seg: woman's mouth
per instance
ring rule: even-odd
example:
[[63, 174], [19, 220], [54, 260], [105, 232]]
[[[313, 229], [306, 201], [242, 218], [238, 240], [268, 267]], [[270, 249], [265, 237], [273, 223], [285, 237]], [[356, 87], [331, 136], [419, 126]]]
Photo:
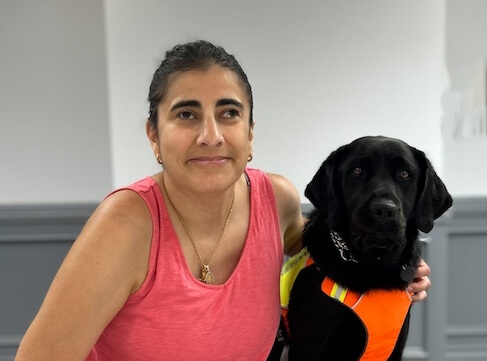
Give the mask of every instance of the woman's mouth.
[[218, 166], [218, 165], [222, 165], [228, 162], [230, 158], [229, 157], [219, 156], [202, 156], [204, 157], [200, 157], [190, 158], [188, 162], [196, 164], [205, 165], [209, 165], [209, 166], [213, 165]]

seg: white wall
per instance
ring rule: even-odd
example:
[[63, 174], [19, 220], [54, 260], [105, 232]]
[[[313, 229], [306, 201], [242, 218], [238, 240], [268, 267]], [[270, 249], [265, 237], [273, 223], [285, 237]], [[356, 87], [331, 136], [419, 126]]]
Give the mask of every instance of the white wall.
[[285, 175], [292, 180], [302, 195], [307, 183], [326, 156], [338, 146], [363, 135], [381, 134], [401, 138], [426, 152], [442, 175], [442, 148], [440, 128], [441, 109], [440, 98], [448, 82], [444, 60], [444, 1], [308, 1], [304, 2], [216, 0], [212, 1], [105, 0], [107, 38], [113, 166], [114, 182], [119, 186], [156, 171], [157, 167], [145, 136], [144, 125], [148, 107], [146, 99], [151, 77], [165, 51], [177, 43], [203, 38], [223, 46], [238, 58], [253, 85], [256, 123], [253, 166]]
[[[235, 54], [246, 71], [254, 88], [256, 129], [254, 166], [289, 176], [302, 194], [307, 183], [326, 155], [336, 147], [364, 134], [382, 134], [399, 137], [426, 151], [455, 196], [487, 195], [486, 172], [480, 154], [487, 154], [487, 137], [469, 133], [462, 137], [450, 137], [451, 104], [444, 100], [471, 90], [474, 71], [487, 55], [486, 3], [482, 0], [435, 0], [392, 1], [388, 0], [308, 1], [304, 2], [215, 0], [209, 1], [130, 0], [80, 1], [48, 0], [40, 2], [29, 0], [1, 0], [0, 8], [0, 204], [97, 202], [111, 189], [157, 171], [145, 134], [144, 126], [147, 113], [146, 97], [152, 74], [167, 49], [176, 43], [203, 38], [222, 45]], [[445, 62], [448, 66], [448, 83]]]
[[97, 0], [74, 1], [56, 0], [37, 1], [21, 0], [0, 0], [0, 204], [92, 202], [98, 202], [112, 187], [108, 123], [108, 110], [104, 29], [103, 24], [103, 4]]
[[487, 195], [487, 162], [485, 158], [487, 154], [487, 23], [486, 19], [487, 9], [487, 2], [483, 0], [447, 0], [447, 6], [446, 57], [450, 78], [450, 85], [443, 98], [444, 112], [444, 163], [449, 187], [453, 194], [467, 197], [479, 195]]

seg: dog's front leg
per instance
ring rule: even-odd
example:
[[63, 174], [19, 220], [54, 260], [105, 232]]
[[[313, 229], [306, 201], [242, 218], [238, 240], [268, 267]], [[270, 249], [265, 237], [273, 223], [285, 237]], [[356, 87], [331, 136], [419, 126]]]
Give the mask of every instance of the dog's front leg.
[[354, 313], [341, 303], [329, 297], [321, 291], [321, 284], [324, 277], [315, 266], [310, 266], [300, 272], [293, 287], [289, 307], [289, 322], [291, 334], [291, 343], [288, 357], [290, 361], [336, 360], [353, 361], [357, 360], [363, 352], [365, 343], [365, 330], [362, 323]]

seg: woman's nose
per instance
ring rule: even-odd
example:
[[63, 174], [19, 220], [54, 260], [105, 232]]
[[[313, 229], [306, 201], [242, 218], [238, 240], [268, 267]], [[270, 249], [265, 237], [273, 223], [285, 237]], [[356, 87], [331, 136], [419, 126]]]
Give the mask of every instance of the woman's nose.
[[198, 145], [218, 146], [224, 142], [224, 138], [222, 134], [220, 129], [220, 125], [214, 117], [215, 116], [206, 116], [201, 124], [200, 132], [197, 141]]

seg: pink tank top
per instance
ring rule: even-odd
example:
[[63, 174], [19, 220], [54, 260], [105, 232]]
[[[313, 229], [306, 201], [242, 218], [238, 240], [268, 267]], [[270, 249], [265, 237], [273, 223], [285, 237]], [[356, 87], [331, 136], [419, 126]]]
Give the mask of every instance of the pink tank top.
[[228, 280], [222, 285], [206, 285], [195, 279], [188, 268], [178, 240], [170, 219], [159, 187], [150, 176], [126, 188], [135, 191], [144, 199], [152, 215], [153, 231], [147, 278], [138, 291], [131, 295], [123, 307], [103, 332], [87, 359], [91, 361], [180, 360], [228, 361], [239, 360], [266, 360], [275, 338], [280, 317], [279, 280], [283, 257], [278, 217], [273, 190], [268, 176], [260, 170], [248, 168], [246, 172], [250, 181], [251, 214], [246, 242], [238, 265]]

